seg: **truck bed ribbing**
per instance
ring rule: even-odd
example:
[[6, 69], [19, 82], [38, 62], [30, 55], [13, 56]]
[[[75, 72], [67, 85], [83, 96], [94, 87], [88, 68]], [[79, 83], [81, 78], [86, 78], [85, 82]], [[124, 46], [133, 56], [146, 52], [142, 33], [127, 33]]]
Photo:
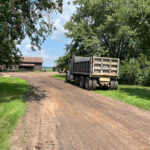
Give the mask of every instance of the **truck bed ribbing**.
[[70, 66], [68, 73], [66, 75], [66, 81], [74, 80], [76, 83], [80, 85], [80, 87], [86, 87], [86, 89], [96, 89], [97, 85], [98, 85], [102, 87], [108, 87], [112, 89], [117, 89], [118, 85], [119, 68], [120, 60], [117, 58], [98, 57], [92, 56], [94, 57], [81, 57], [75, 56], [71, 59]]
[[117, 76], [118, 78], [119, 68], [119, 59], [115, 58], [98, 57], [79, 57], [75, 56], [72, 61], [71, 70], [72, 73], [83, 74], [90, 74], [92, 76], [97, 76], [101, 75], [110, 76]]

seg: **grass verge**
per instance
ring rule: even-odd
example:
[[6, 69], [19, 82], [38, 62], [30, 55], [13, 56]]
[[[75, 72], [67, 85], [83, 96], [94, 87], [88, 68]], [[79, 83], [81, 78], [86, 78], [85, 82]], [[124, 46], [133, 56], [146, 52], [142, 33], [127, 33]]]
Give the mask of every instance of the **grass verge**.
[[45, 70], [47, 72], [53, 72], [53, 68], [51, 67], [43, 67], [42, 70]]
[[51, 77], [58, 79], [60, 79], [64, 81], [65, 81], [65, 74], [58, 74], [54, 75], [51, 75]]
[[0, 77], [0, 150], [8, 150], [10, 146], [10, 142], [9, 141], [15, 127], [18, 119], [24, 115], [26, 110], [26, 105], [23, 100], [23, 97], [24, 93], [30, 90], [29, 86], [27, 82], [21, 79], [17, 78], [11, 78], [13, 77], [8, 78]]
[[95, 92], [99, 94], [101, 94], [105, 96], [113, 98], [113, 99], [121, 101], [126, 103], [131, 104], [138, 107], [146, 110], [150, 110], [150, 87], [138, 86], [132, 85], [134, 86], [130, 85], [119, 85], [119, 89], [117, 90], [96, 90]]
[[[119, 85], [119, 89], [117, 90], [99, 90], [99, 89], [93, 92], [99, 93], [97, 94], [101, 94], [107, 97], [110, 97], [116, 100], [124, 102], [138, 107], [146, 110], [150, 110], [150, 87], [138, 86], [132, 85], [134, 86], [130, 85]], [[60, 75], [52, 75], [53, 78], [62, 79], [60, 80], [65, 80], [65, 75], [64, 75], [58, 74]]]

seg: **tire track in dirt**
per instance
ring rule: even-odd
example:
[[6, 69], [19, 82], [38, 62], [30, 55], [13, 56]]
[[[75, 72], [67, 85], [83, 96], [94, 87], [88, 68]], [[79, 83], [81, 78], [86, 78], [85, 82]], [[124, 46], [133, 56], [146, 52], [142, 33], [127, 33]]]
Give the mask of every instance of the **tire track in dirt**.
[[[27, 77], [26, 76], [26, 80], [29, 82], [33, 89], [33, 92], [28, 95], [27, 104], [28, 109], [23, 121], [19, 121], [18, 125], [14, 133], [14, 135], [11, 142], [16, 144], [12, 144], [10, 149], [13, 150], [52, 150], [59, 149], [58, 144], [56, 138], [56, 129], [57, 121], [55, 115], [55, 109], [57, 109], [57, 107], [54, 102], [55, 97], [53, 95], [49, 96], [50, 89], [49, 89], [40, 83], [40, 78], [36, 80], [38, 84], [34, 83], [34, 82], [32, 78], [31, 79]], [[25, 78], [24, 75], [23, 78]]]
[[28, 109], [23, 122], [21, 121], [19, 122], [12, 139], [11, 150], [79, 150], [150, 150], [150, 112], [142, 110], [133, 106], [116, 101], [97, 94], [92, 92], [89, 92], [69, 84], [67, 84], [62, 81], [55, 79], [49, 77], [50, 74], [30, 73], [28, 74], [12, 74], [15, 76], [21, 77], [28, 81], [34, 90], [32, 94], [30, 94], [27, 100]]
[[[143, 144], [143, 140], [141, 143], [139, 139], [141, 139], [146, 136], [145, 134], [141, 136], [136, 134], [138, 133], [136, 132], [132, 132], [117, 122], [113, 120], [106, 115], [95, 110], [81, 105], [76, 106], [75, 104], [71, 105], [64, 102], [66, 98], [61, 94], [59, 95], [59, 93], [57, 90], [57, 95], [58, 95], [62, 98], [60, 99], [59, 97], [58, 103], [62, 103], [59, 105], [63, 107], [60, 108], [65, 108], [65, 110], [63, 109], [58, 111], [63, 111], [58, 115], [61, 115], [59, 120], [63, 119], [63, 124], [65, 120], [67, 121], [65, 122], [70, 121], [64, 125], [67, 129], [75, 130], [80, 136], [81, 139], [79, 141], [83, 141], [83, 138], [85, 138], [81, 136], [87, 134], [85, 133], [80, 133], [82, 130], [82, 132], [88, 128], [89, 128], [87, 136], [91, 134], [92, 136], [95, 131], [92, 130], [90, 134], [91, 129], [97, 130], [97, 133], [94, 134], [97, 135], [98, 138], [100, 134], [104, 139], [104, 142], [101, 138], [102, 143], [97, 142], [98, 147], [101, 147], [101, 149], [110, 149], [108, 150], [115, 149], [119, 149], [117, 150], [124, 149], [136, 149], [138, 150]], [[91, 149], [93, 148], [88, 145], [88, 147], [84, 147], [81, 145], [77, 147], [83, 147], [79, 149]], [[81, 130], [80, 132], [76, 131], [77, 128]], [[78, 109], [80, 110], [84, 110], [83, 112], [79, 112]], [[71, 120], [74, 116], [75, 120]], [[83, 120], [82, 122], [78, 122], [79, 120]], [[65, 147], [64, 149], [70, 149], [66, 147]], [[91, 124], [93, 124], [91, 126], [87, 126]], [[79, 142], [77, 141], [76, 141], [77, 144]], [[66, 120], [66, 116], [67, 116], [67, 120]], [[72, 125], [71, 121], [73, 121]], [[118, 130], [120, 131], [118, 134]], [[65, 139], [67, 138], [63, 138], [61, 139]], [[66, 99], [67, 103], [69, 100], [67, 101]], [[95, 126], [93, 126], [94, 123]], [[59, 131], [62, 132], [62, 130]], [[59, 127], [62, 128], [64, 127]], [[76, 139], [78, 138], [73, 138]]]

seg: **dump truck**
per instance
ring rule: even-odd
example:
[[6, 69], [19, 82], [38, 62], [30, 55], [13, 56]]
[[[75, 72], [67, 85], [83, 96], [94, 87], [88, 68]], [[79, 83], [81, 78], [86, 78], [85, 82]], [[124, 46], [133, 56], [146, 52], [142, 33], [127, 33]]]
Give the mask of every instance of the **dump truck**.
[[69, 69], [66, 73], [66, 78], [65, 80], [66, 82], [73, 81], [82, 88], [84, 88], [88, 90], [94, 90], [98, 87], [104, 88], [106, 89], [117, 90], [118, 88], [118, 83], [119, 69], [120, 59], [116, 58], [98, 57], [92, 56], [94, 57], [83, 57], [73, 56], [73, 57], [69, 63]]

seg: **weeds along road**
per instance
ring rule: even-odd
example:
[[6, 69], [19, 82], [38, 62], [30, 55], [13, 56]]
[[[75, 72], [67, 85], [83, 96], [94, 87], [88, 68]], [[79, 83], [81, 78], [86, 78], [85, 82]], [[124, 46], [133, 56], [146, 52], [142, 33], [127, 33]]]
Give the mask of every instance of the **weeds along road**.
[[116, 101], [109, 98], [104, 97], [93, 92], [87, 91], [66, 83], [60, 80], [51, 78], [49, 73], [17, 73], [12, 75], [22, 78], [29, 82], [33, 89], [33, 93], [29, 95], [27, 99], [26, 98], [28, 108], [24, 119], [19, 122], [11, 141], [11, 150], [82, 150], [150, 150], [150, 112], [142, 110], [133, 106]]

